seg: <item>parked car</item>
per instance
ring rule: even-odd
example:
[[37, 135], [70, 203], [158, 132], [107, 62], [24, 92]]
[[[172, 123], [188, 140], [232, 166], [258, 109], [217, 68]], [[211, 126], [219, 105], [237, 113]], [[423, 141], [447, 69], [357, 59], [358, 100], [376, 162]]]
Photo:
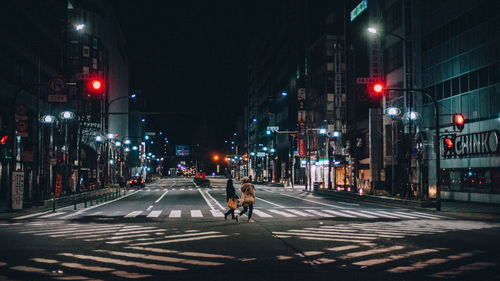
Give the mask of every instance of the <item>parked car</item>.
[[145, 183], [144, 179], [140, 176], [136, 176], [138, 177], [134, 177], [129, 180], [129, 185], [130, 187], [134, 187], [136, 186], [141, 188], [145, 187]]

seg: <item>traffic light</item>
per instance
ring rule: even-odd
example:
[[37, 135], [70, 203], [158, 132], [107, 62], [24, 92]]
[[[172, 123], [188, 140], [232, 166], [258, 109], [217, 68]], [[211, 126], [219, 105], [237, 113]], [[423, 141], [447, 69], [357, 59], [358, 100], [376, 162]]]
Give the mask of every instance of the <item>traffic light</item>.
[[87, 80], [83, 80], [81, 85], [81, 89], [83, 93], [86, 97], [92, 98], [93, 97], [100, 98], [104, 92], [105, 86], [104, 81], [101, 79], [89, 79]]
[[443, 146], [445, 154], [445, 156], [447, 156], [455, 154], [455, 143], [456, 135], [454, 134], [448, 134], [450, 135], [445, 135], [443, 138]]
[[463, 115], [461, 114], [455, 114], [454, 117], [454, 125], [457, 130], [461, 132], [464, 128], [465, 119]]
[[376, 82], [378, 83], [369, 84], [368, 89], [369, 96], [372, 98], [378, 99], [382, 97], [384, 95], [385, 89], [385, 85], [381, 82]]
[[8, 136], [6, 135], [2, 135], [0, 139], [0, 145], [7, 145]]

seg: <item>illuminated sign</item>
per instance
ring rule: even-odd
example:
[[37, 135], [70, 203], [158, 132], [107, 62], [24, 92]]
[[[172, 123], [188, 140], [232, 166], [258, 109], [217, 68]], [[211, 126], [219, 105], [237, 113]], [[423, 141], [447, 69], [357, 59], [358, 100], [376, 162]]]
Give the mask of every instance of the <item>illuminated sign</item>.
[[499, 139], [500, 135], [499, 131], [495, 130], [491, 130], [489, 131], [461, 135], [457, 135], [453, 141], [455, 145], [453, 149], [448, 151], [444, 150], [442, 154], [443, 158], [462, 157], [475, 156], [493, 154], [498, 153], [500, 149]]
[[351, 22], [365, 10], [367, 9], [367, 0], [364, 0], [356, 6], [351, 12], [350, 16]]

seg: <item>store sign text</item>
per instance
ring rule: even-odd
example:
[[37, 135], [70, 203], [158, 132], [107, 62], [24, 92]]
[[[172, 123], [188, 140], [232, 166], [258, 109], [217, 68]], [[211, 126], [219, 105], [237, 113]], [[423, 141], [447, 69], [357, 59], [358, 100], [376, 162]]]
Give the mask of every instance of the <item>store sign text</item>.
[[500, 133], [496, 130], [487, 131], [463, 135], [457, 135], [454, 140], [454, 149], [447, 151], [443, 149], [442, 155], [444, 158], [459, 157], [464, 157], [481, 155], [494, 154], [499, 152], [500, 148], [499, 139]]

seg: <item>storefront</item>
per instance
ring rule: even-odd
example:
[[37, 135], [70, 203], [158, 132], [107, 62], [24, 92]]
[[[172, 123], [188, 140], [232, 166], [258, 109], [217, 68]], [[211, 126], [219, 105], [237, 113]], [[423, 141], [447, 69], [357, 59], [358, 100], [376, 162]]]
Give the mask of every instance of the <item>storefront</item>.
[[445, 134], [442, 138], [449, 137], [453, 142], [453, 146], [449, 149], [444, 142], [441, 152], [441, 193], [442, 199], [493, 203], [500, 203], [500, 131], [497, 129], [499, 121], [496, 119], [484, 121], [470, 124], [463, 132], [457, 133]]

